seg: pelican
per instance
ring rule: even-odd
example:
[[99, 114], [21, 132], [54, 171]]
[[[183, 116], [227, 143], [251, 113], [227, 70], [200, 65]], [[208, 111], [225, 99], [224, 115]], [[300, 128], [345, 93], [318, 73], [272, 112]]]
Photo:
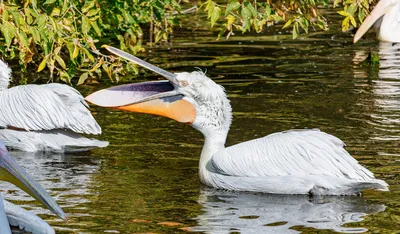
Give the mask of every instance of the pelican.
[[364, 21], [357, 31], [354, 37], [353, 42], [355, 43], [367, 32], [370, 27], [374, 24], [375, 31], [377, 32], [377, 36], [378, 40], [382, 41], [391, 42], [400, 42], [400, 0], [380, 0], [371, 13]]
[[165, 77], [169, 81], [161, 81], [122, 85], [98, 91], [86, 97], [89, 102], [100, 106], [141, 113], [155, 114], [171, 118], [179, 122], [189, 124], [202, 133], [205, 139], [199, 162], [199, 171], [200, 181], [210, 187], [227, 190], [259, 192], [277, 194], [351, 195], [359, 194], [363, 189], [369, 188], [388, 191], [387, 183], [374, 177], [373, 173], [358, 163], [344, 148], [344, 144], [340, 139], [316, 129], [308, 130], [292, 130], [280, 132], [225, 148], [225, 143], [231, 123], [232, 115], [231, 106], [223, 87], [217, 84], [200, 71], [178, 73], [174, 74], [156, 67], [129, 54], [110, 46], [105, 46], [110, 52], [143, 66]]
[[98, 147], [104, 147], [108, 145], [108, 142], [91, 139], [82, 136], [79, 134], [101, 134], [101, 129], [87, 108], [88, 106], [79, 92], [70, 86], [56, 83], [41, 85], [26, 85], [16, 86], [8, 89], [11, 76], [11, 69], [0, 59], [0, 138], [8, 148], [24, 151], [29, 151], [33, 152], [38, 151], [69, 152], [86, 151]]
[[[63, 211], [47, 192], [17, 164], [8, 152], [4, 144], [0, 141], [0, 180], [4, 180], [13, 183], [39, 201], [65, 221], [67, 217]], [[23, 230], [37, 234], [48, 234], [55, 233], [53, 228], [52, 228], [44, 221], [34, 214], [23, 209], [4, 200], [0, 193], [0, 234], [11, 234], [10, 226], [16, 226]]]

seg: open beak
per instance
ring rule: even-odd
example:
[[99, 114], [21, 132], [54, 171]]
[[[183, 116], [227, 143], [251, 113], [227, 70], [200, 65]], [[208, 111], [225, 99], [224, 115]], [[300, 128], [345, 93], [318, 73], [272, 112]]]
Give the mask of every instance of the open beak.
[[353, 42], [356, 43], [368, 30], [375, 22], [389, 11], [390, 11], [393, 6], [396, 4], [391, 1], [393, 0], [380, 0], [368, 17], [366, 18], [357, 31], [354, 37]]
[[20, 188], [26, 192], [39, 201], [63, 220], [67, 221], [67, 217], [61, 208], [50, 195], [46, 192], [44, 188], [39, 185], [33, 178], [26, 173], [24, 169], [19, 166], [11, 156], [7, 150], [3, 143], [0, 143], [0, 179], [12, 183]]
[[194, 106], [184, 99], [184, 95], [179, 92], [177, 79], [175, 74], [169, 72], [148, 63], [136, 57], [118, 49], [110, 46], [105, 46], [105, 48], [116, 55], [138, 64], [155, 72], [163, 76], [169, 80], [167, 81], [156, 81], [122, 85], [100, 90], [86, 97], [85, 99], [90, 102], [99, 106], [134, 112], [158, 115], [170, 118], [182, 123], [192, 124], [196, 117], [196, 112]]

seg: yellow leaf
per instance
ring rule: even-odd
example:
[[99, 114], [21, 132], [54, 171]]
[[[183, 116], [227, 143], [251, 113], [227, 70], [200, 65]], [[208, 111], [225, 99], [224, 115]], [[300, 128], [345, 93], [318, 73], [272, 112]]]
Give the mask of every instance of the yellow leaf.
[[288, 20], [282, 28], [283, 29], [284, 29], [291, 25], [293, 21], [292, 20]]
[[49, 57], [45, 56], [41, 63], [40, 63], [38, 68], [37, 71], [38, 72], [42, 71], [45, 67], [47, 62], [47, 58]]
[[88, 77], [88, 72], [84, 72], [86, 73], [83, 73], [80, 77], [78, 82], [77, 85], [80, 85], [84, 83]]
[[229, 31], [230, 29], [231, 31], [232, 25], [235, 21], [235, 17], [233, 15], [229, 15], [226, 17], [227, 23], [226, 27]]
[[72, 59], [75, 59], [79, 54], [79, 49], [77, 45], [75, 43], [74, 47], [73, 56], [72, 54]]

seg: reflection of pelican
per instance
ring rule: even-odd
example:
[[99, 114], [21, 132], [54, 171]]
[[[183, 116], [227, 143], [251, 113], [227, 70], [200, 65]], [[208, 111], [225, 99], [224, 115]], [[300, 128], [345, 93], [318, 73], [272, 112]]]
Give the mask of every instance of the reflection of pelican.
[[[379, 74], [379, 79], [374, 79], [371, 81], [371, 85], [373, 93], [374, 107], [370, 113], [372, 118], [367, 122], [374, 127], [374, 133], [369, 135], [373, 140], [388, 141], [396, 141], [400, 139], [399, 134], [400, 118], [400, 81], [399, 83], [400, 75], [400, 43], [379, 42], [379, 62], [380, 60], [378, 76]], [[367, 105], [371, 106], [369, 102]], [[365, 71], [365, 69], [359, 69]]]
[[97, 105], [136, 112], [141, 112], [162, 115], [184, 123], [188, 123], [204, 134], [205, 142], [201, 155], [199, 167], [200, 180], [206, 185], [217, 188], [232, 190], [287, 194], [355, 194], [366, 188], [374, 188], [387, 191], [387, 185], [384, 181], [375, 179], [372, 173], [362, 166], [343, 149], [344, 143], [336, 137], [317, 130], [295, 130], [277, 133], [226, 148], [224, 147], [232, 116], [231, 107], [223, 88], [207, 77], [201, 72], [184, 73], [173, 74], [158, 68], [113, 47], [106, 47], [110, 51], [150, 69], [166, 77], [170, 81], [151, 82], [123, 85], [99, 91], [90, 95], [85, 99]]
[[0, 61], [0, 139], [10, 148], [25, 151], [49, 151], [64, 152], [85, 151], [93, 148], [107, 146], [107, 142], [100, 141], [93, 139], [89, 139], [80, 135], [80, 133], [89, 134], [101, 134], [101, 129], [88, 110], [87, 105], [78, 91], [66, 85], [58, 84], [34, 85], [22, 85], [7, 89], [9, 84], [11, 70], [4, 62]]
[[197, 232], [216, 233], [228, 233], [234, 230], [241, 233], [299, 233], [295, 230], [289, 228], [296, 226], [300, 226], [318, 229], [329, 229], [339, 232], [365, 232], [366, 228], [350, 228], [342, 227], [343, 224], [362, 221], [364, 215], [385, 211], [385, 205], [369, 204], [360, 197], [335, 197], [331, 196], [325, 197], [320, 196], [312, 198], [304, 195], [291, 196], [285, 195], [265, 195], [245, 193], [236, 193], [225, 191], [210, 189], [203, 189], [199, 197], [199, 204], [202, 205], [204, 213], [196, 217], [198, 225], [190, 230]]
[[377, 32], [377, 36], [378, 40], [390, 42], [400, 42], [400, 0], [380, 0], [371, 13], [364, 21], [356, 33], [354, 37], [354, 43], [356, 43], [367, 31], [371, 26], [375, 23], [374, 27]]
[[[66, 220], [66, 216], [62, 210], [46, 191], [37, 183], [20, 167], [16, 163], [9, 154], [4, 144], [0, 142], [0, 179], [11, 182], [19, 187], [41, 202], [62, 219]], [[9, 225], [17, 226], [26, 230], [27, 231], [35, 233], [54, 233], [54, 230], [45, 222], [35, 215], [19, 207], [5, 201], [4, 201], [0, 195], [0, 233], [3, 234], [11, 233]]]

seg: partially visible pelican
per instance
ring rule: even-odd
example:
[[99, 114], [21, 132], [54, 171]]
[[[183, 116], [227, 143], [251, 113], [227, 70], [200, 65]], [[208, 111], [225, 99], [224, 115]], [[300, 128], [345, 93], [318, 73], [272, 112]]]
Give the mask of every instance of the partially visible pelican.
[[[0, 141], [0, 180], [8, 181], [14, 184], [38, 200], [65, 221], [67, 218], [63, 211], [47, 192], [17, 164], [8, 152], [4, 144]], [[0, 234], [7, 234], [11, 233], [10, 226], [16, 226], [23, 230], [37, 234], [48, 234], [55, 233], [53, 228], [52, 228], [44, 221], [34, 214], [23, 209], [6, 201], [4, 201], [0, 193]]]
[[231, 122], [232, 116], [231, 106], [223, 87], [217, 84], [201, 72], [197, 71], [191, 73], [185, 72], [173, 74], [152, 65], [113, 47], [107, 46], [108, 50], [115, 54], [145, 67], [165, 77], [169, 81], [161, 81], [122, 85], [98, 91], [85, 98], [89, 101], [100, 106], [135, 112], [147, 113], [165, 116], [181, 122], [190, 124], [204, 135], [205, 141], [200, 158], [199, 167], [199, 174], [201, 182], [211, 187], [229, 190], [260, 192], [278, 194], [350, 195], [358, 194], [364, 189], [370, 188], [387, 191], [388, 187], [386, 182], [376, 179], [370, 171], [361, 165], [343, 148], [344, 144], [340, 139], [318, 130], [293, 130], [271, 134], [265, 137], [245, 142], [225, 148], [225, 143]]
[[101, 134], [101, 129], [87, 108], [88, 106], [79, 92], [70, 86], [62, 84], [28, 85], [21, 85], [8, 89], [11, 75], [11, 70], [4, 62], [0, 60], [0, 138], [8, 148], [24, 151], [38, 151], [69, 152], [86, 151], [98, 147], [104, 147], [108, 145], [108, 142], [91, 139], [82, 136], [79, 134]]
[[373, 24], [376, 31], [378, 40], [382, 41], [391, 42], [400, 42], [400, 0], [380, 0], [368, 17], [364, 21], [357, 31], [352, 42], [356, 43], [368, 30]]

